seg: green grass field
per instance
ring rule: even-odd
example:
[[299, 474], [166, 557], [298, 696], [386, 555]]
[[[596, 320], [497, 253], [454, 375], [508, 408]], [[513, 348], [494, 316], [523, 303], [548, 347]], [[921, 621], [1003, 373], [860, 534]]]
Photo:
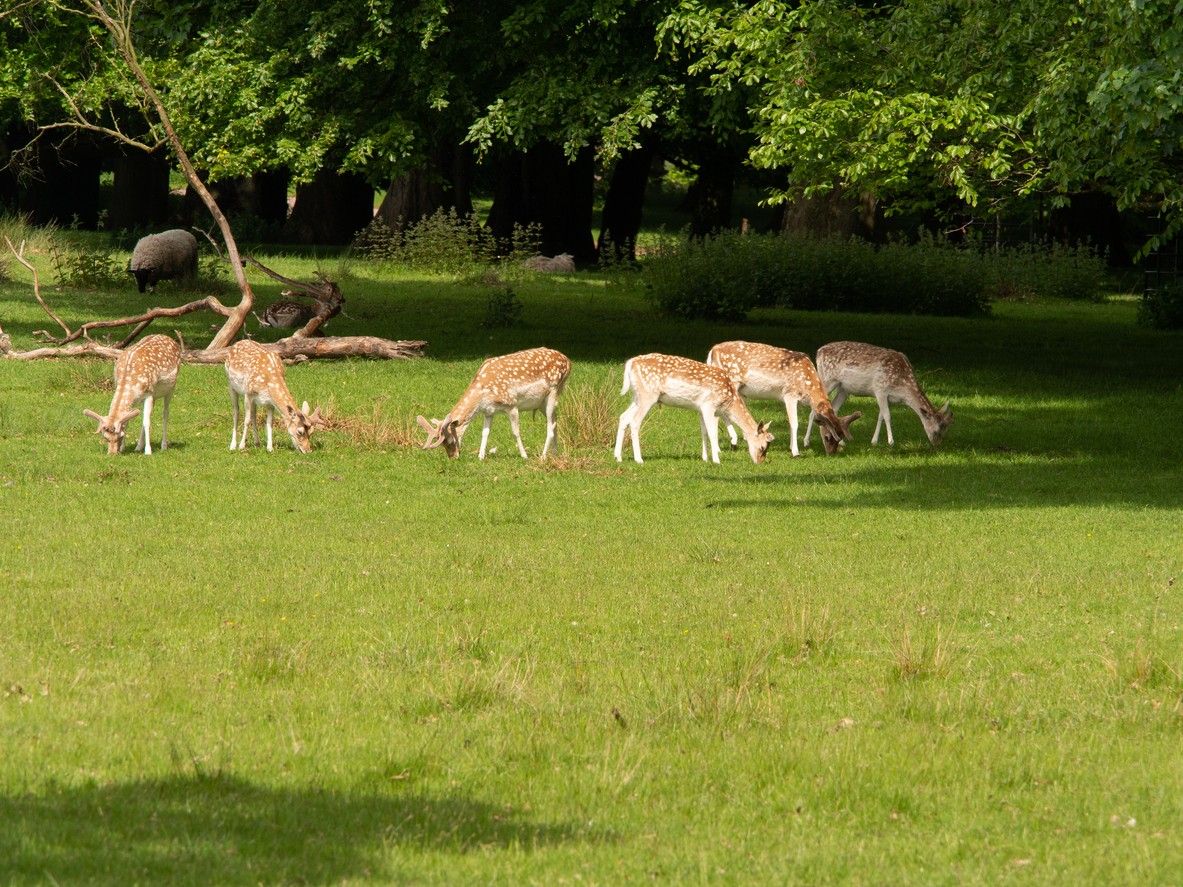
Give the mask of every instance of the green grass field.
[[[106, 411], [109, 363], [0, 361], [0, 876], [2, 883], [786, 883], [1175, 883], [1183, 870], [1183, 520], [1183, 337], [1138, 329], [1133, 304], [1004, 303], [985, 320], [766, 312], [730, 326], [667, 321], [652, 315], [637, 286], [589, 275], [517, 284], [524, 324], [504, 331], [483, 329], [484, 289], [355, 263], [341, 282], [349, 303], [331, 330], [428, 339], [430, 358], [413, 362], [313, 362], [288, 369], [294, 396], [330, 406], [342, 430], [320, 434], [315, 452], [229, 452], [229, 405], [222, 368], [185, 366], [176, 389], [168, 452], [108, 458], [82, 408]], [[712, 342], [741, 337], [807, 350], [844, 337], [903, 349], [934, 400], [952, 400], [956, 420], [942, 449], [929, 448], [914, 414], [895, 410], [896, 448], [870, 447], [874, 401], [851, 399], [866, 414], [845, 454], [789, 456], [783, 409], [754, 403], [779, 436], [761, 467], [740, 451], [704, 466], [694, 414], [656, 409], [643, 428], [645, 466], [611, 460], [623, 359], [656, 349], [703, 358]], [[517, 459], [504, 416], [494, 422], [495, 455], [477, 462], [478, 424], [457, 461], [407, 445], [415, 413], [442, 416], [486, 356], [543, 344], [565, 351], [576, 364], [560, 409], [561, 457], [548, 464]], [[126, 290], [45, 293], [68, 321], [123, 314], [147, 300]], [[48, 323], [22, 281], [0, 285], [0, 323], [22, 348]], [[209, 316], [177, 323], [190, 346], [209, 335]], [[532, 457], [542, 447], [542, 419], [522, 421]], [[162, 286], [153, 303], [181, 303], [188, 296]], [[308, 275], [310, 260], [285, 260], [281, 270]], [[258, 282], [261, 303], [279, 288]]]

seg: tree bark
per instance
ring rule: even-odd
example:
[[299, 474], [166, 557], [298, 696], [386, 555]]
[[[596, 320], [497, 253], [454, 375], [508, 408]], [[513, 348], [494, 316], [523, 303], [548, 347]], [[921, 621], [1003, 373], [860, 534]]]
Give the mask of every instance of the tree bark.
[[101, 155], [89, 137], [75, 137], [52, 144], [42, 140], [37, 146], [34, 159], [40, 171], [19, 196], [18, 209], [35, 225], [57, 224], [64, 227], [75, 226], [93, 231], [97, 226], [100, 208]]
[[339, 173], [322, 168], [311, 182], [297, 186], [296, 202], [287, 224], [287, 233], [298, 242], [314, 244], [348, 244], [359, 231], [367, 226], [373, 219], [373, 189], [362, 177], [352, 173]]
[[148, 154], [141, 151], [128, 150], [116, 156], [114, 162], [112, 199], [108, 217], [108, 227], [114, 230], [156, 228], [162, 227], [168, 218], [169, 167], [164, 151]]
[[600, 258], [609, 254], [615, 262], [634, 262], [636, 258], [636, 242], [642, 219], [644, 199], [655, 148], [649, 143], [639, 148], [625, 153], [619, 157], [613, 170], [603, 207], [600, 238], [597, 246]]
[[434, 150], [422, 165], [405, 173], [392, 181], [377, 213], [389, 227], [396, 229], [415, 223], [441, 209], [455, 211], [458, 216], [469, 216], [473, 211], [471, 196], [472, 156], [469, 146], [446, 146]]
[[591, 233], [594, 196], [594, 152], [590, 147], [583, 149], [573, 161], [568, 161], [559, 146], [542, 142], [524, 153], [514, 152], [503, 156], [498, 163], [493, 207], [487, 224], [499, 242], [505, 244], [511, 239], [515, 225], [539, 224], [541, 228], [541, 253], [550, 256], [566, 253], [573, 255], [577, 263], [593, 263], [596, 258], [596, 248]]
[[687, 191], [686, 201], [691, 214], [691, 236], [701, 238], [732, 227], [732, 203], [737, 160], [729, 153], [720, 151], [710, 153], [701, 161], [697, 178]]

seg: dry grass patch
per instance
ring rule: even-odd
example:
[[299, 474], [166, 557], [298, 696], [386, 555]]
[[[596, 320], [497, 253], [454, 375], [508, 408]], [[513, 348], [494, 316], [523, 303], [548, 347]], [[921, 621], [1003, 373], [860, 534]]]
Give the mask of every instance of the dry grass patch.
[[571, 450], [598, 450], [613, 446], [617, 422], [617, 396], [609, 384], [575, 386], [566, 391], [560, 403], [559, 414], [559, 433], [565, 447]]
[[947, 634], [943, 635], [939, 624], [929, 636], [921, 638], [915, 636], [910, 628], [905, 627], [893, 645], [891, 671], [897, 680], [908, 681], [932, 677], [944, 677], [949, 673], [953, 659], [953, 647]]
[[332, 399], [321, 409], [327, 425], [327, 430], [343, 434], [354, 447], [371, 450], [385, 450], [397, 448], [418, 447], [421, 443], [421, 435], [412, 417], [395, 418], [386, 416], [382, 410], [386, 397], [377, 397], [369, 415], [342, 413]]

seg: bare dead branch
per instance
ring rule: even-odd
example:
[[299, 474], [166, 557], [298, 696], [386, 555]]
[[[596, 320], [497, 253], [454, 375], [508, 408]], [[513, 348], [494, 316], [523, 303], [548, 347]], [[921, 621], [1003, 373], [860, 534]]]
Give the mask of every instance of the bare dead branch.
[[71, 335], [70, 329], [48, 305], [41, 296], [39, 284], [39, 277], [36, 269], [24, 256], [25, 242], [22, 243], [19, 251], [14, 247], [10, 238], [6, 234], [4, 238], [9, 249], [20, 264], [28, 270], [32, 276], [34, 295], [37, 301], [50, 317], [63, 329], [67, 336]]

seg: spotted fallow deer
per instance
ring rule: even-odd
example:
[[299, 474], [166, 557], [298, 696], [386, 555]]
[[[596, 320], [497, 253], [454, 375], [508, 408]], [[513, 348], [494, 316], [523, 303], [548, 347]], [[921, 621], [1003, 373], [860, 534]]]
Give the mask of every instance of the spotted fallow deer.
[[[255, 444], [258, 445], [258, 432], [255, 426], [256, 406], [266, 408], [266, 448], [269, 453], [273, 450], [272, 423], [274, 413], [278, 409], [295, 448], [305, 454], [311, 451], [310, 433], [326, 426], [319, 409], [310, 413], [307, 400], [298, 408], [286, 382], [282, 360], [276, 353], [253, 341], [243, 340], [230, 347], [225, 363], [232, 406], [232, 435], [229, 450], [246, 449], [248, 427], [254, 431]], [[240, 438], [238, 434], [239, 396], [243, 398], [243, 421]]]
[[[864, 343], [841, 341], [825, 345], [817, 351], [817, 369], [823, 384], [833, 396], [833, 407], [839, 410], [849, 394], [874, 396], [878, 404], [879, 412], [871, 443], [877, 445], [882, 424], [886, 425], [888, 445], [894, 445], [890, 414], [890, 402], [904, 403], [919, 416], [929, 441], [934, 446], [939, 445], [953, 419], [948, 402], [938, 411], [920, 388], [908, 358], [900, 352]], [[815, 417], [811, 414], [805, 437], [807, 446]]]
[[462, 440], [468, 426], [478, 412], [483, 415], [483, 428], [478, 458], [485, 459], [492, 417], [498, 412], [507, 413], [520, 456], [527, 459], [527, 453], [521, 439], [519, 419], [520, 410], [544, 410], [547, 424], [546, 437], [541, 456], [545, 459], [556, 437], [556, 408], [571, 368], [571, 362], [564, 354], [549, 348], [539, 347], [488, 359], [481, 365], [472, 381], [455, 405], [442, 420], [428, 420], [420, 415], [416, 419], [428, 436], [422, 448], [431, 449], [442, 445], [450, 458], [458, 458]]
[[614, 453], [617, 461], [621, 461], [625, 430], [630, 430], [634, 461], [642, 463], [639, 439], [639, 429], [647, 413], [658, 403], [691, 409], [699, 412], [702, 437], [702, 459], [714, 462], [719, 464], [718, 421], [720, 417], [739, 426], [748, 445], [750, 456], [755, 463], [762, 463], [774, 436], [767, 431], [769, 423], [756, 423], [734, 384], [723, 370], [688, 358], [655, 353], [630, 358], [625, 364], [622, 394], [633, 392], [633, 401], [620, 417]]
[[181, 351], [176, 341], [165, 335], [150, 335], [127, 349], [117, 358], [114, 370], [115, 390], [107, 416], [102, 416], [87, 408], [82, 414], [98, 422], [97, 432], [106, 440], [109, 455], [118, 454], [122, 448], [127, 423], [141, 412], [135, 405], [142, 404], [142, 426], [136, 450], [151, 456], [150, 422], [153, 405], [156, 399], [162, 400], [161, 439], [161, 450], [168, 448], [167, 426], [170, 403], [180, 366]]
[[[708, 353], [707, 364], [723, 369], [744, 398], [781, 401], [785, 406], [791, 432], [791, 453], [798, 457], [798, 401], [805, 400], [820, 418], [822, 440], [827, 454], [835, 454], [843, 441], [850, 439], [850, 425], [862, 416], [857, 411], [846, 417], [839, 417], [834, 410], [812, 362], [806, 354], [766, 344], [737, 341], [716, 344]], [[733, 449], [738, 444], [734, 426], [728, 421], [727, 428]]]

